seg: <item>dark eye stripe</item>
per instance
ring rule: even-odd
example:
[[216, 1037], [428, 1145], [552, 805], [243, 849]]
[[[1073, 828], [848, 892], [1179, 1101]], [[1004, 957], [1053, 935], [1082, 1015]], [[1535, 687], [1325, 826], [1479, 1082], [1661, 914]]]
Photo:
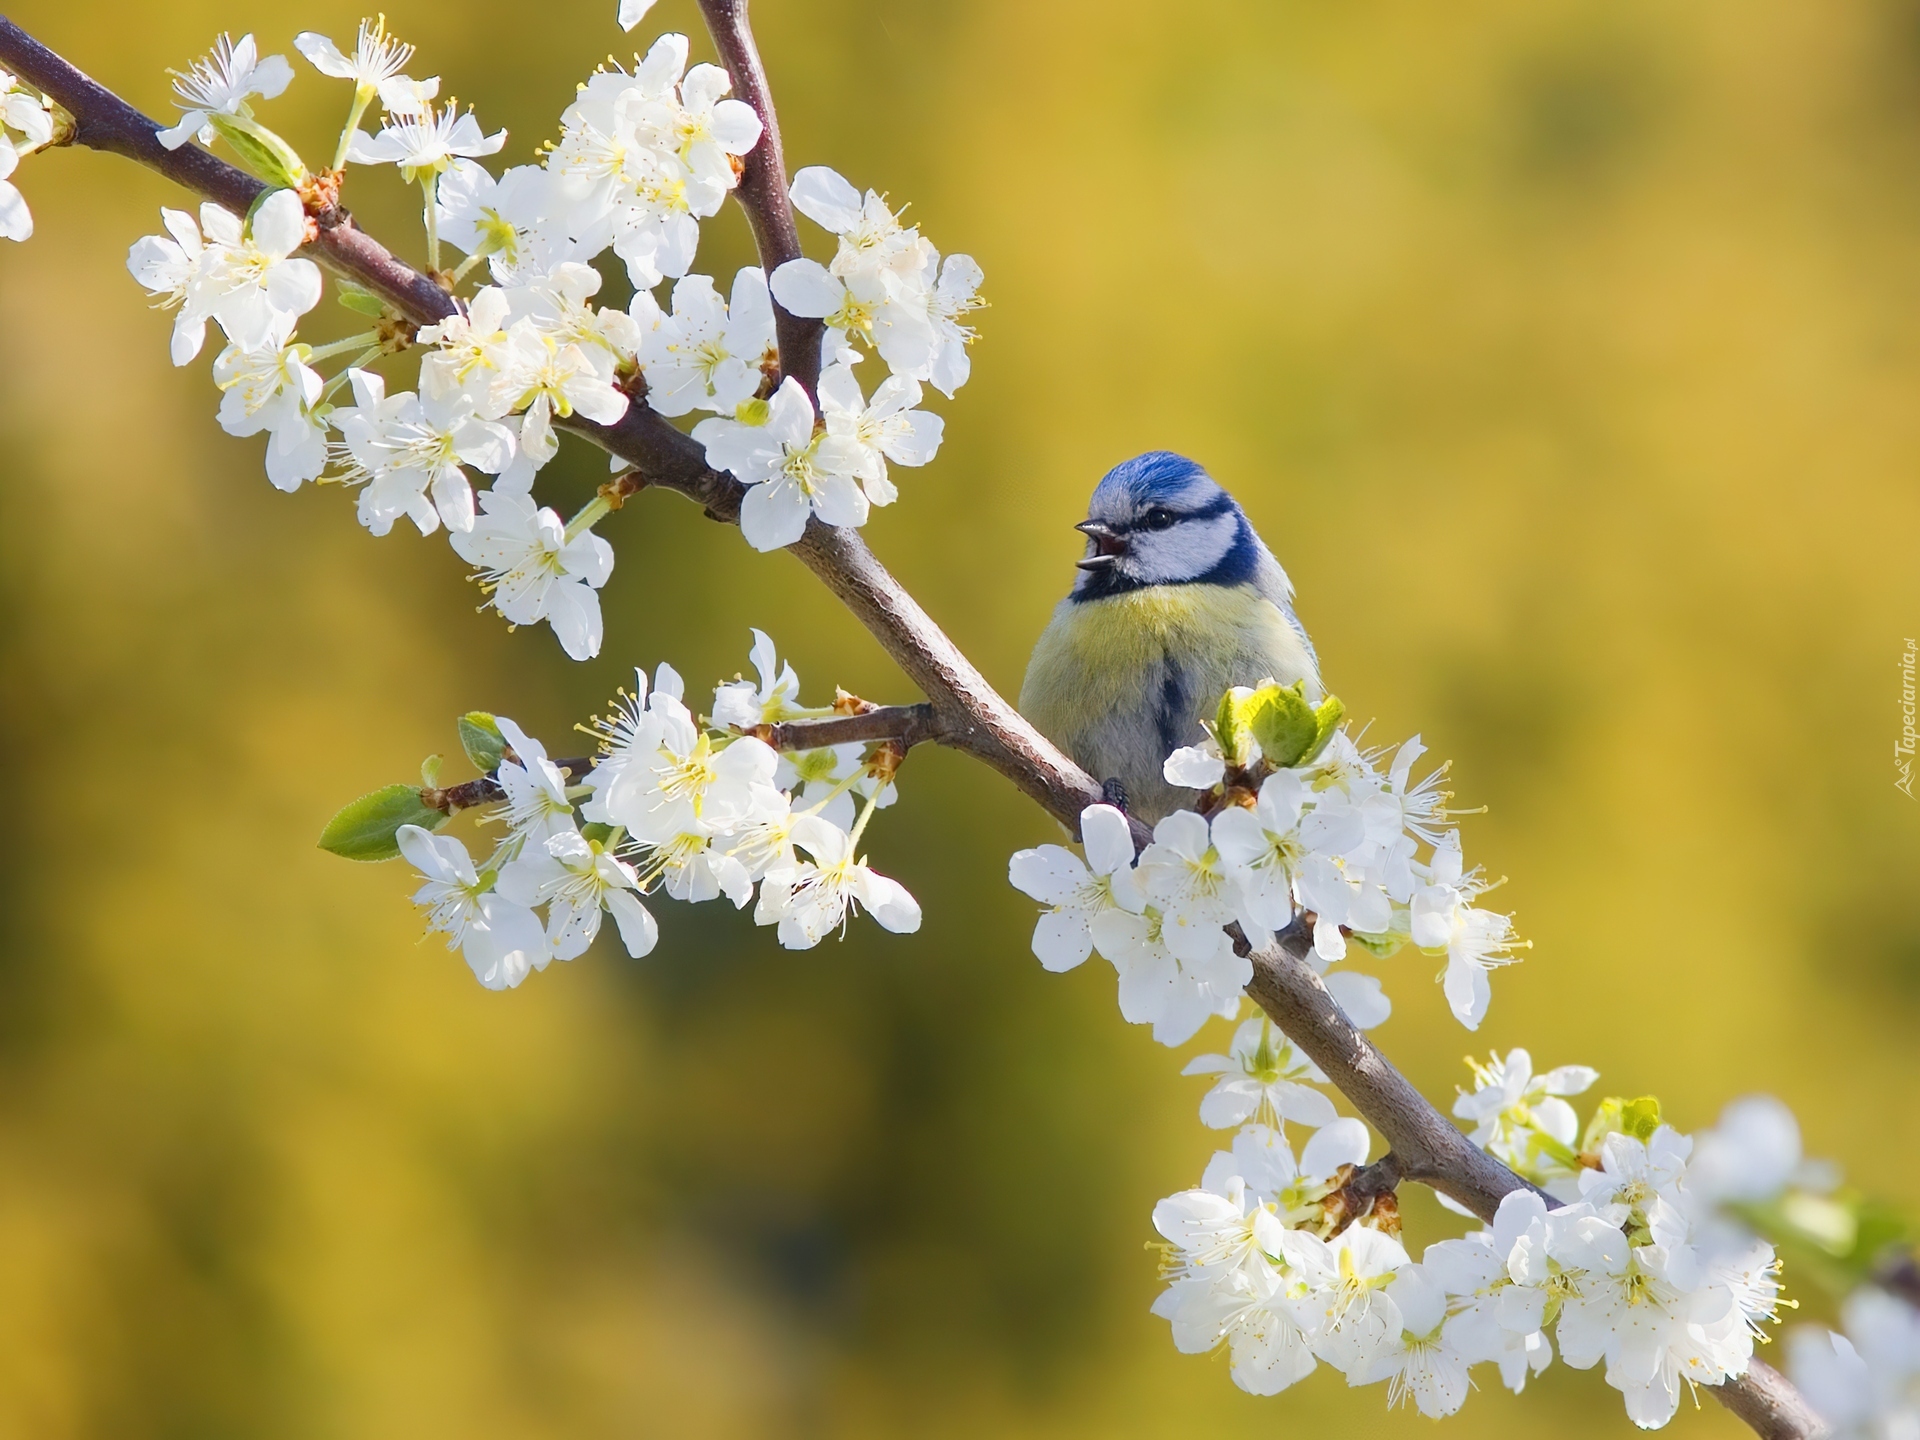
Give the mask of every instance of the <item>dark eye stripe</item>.
[[1219, 518], [1233, 513], [1235, 507], [1230, 495], [1220, 494], [1200, 508], [1183, 512], [1177, 511], [1167, 506], [1154, 506], [1136, 515], [1130, 523], [1130, 529], [1154, 529], [1149, 517], [1156, 512], [1163, 512], [1171, 517], [1161, 528], [1178, 523]]

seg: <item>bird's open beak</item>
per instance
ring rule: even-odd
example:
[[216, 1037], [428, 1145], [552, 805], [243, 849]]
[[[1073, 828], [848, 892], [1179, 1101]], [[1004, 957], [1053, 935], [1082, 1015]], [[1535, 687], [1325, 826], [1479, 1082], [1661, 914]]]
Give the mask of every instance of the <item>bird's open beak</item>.
[[1096, 570], [1110, 568], [1118, 558], [1128, 553], [1128, 542], [1125, 536], [1104, 522], [1089, 520], [1080, 523], [1074, 527], [1089, 537], [1090, 547], [1086, 556], [1077, 565], [1084, 570]]

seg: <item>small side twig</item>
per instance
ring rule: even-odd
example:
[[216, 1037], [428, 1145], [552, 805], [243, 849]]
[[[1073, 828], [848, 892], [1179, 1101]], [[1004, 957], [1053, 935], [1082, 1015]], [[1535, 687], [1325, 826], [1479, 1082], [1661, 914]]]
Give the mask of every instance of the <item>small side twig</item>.
[[[507, 793], [493, 774], [489, 774], [446, 788], [424, 788], [421, 792], [422, 804], [450, 815], [482, 805], [503, 802]], [[593, 758], [581, 757], [553, 760], [553, 764], [565, 774], [570, 781], [580, 781], [596, 764]]]
[[933, 705], [925, 703], [871, 707], [853, 713], [759, 725], [743, 731], [780, 751], [796, 751], [856, 742], [893, 742], [903, 751], [919, 744], [944, 740], [945, 729]]

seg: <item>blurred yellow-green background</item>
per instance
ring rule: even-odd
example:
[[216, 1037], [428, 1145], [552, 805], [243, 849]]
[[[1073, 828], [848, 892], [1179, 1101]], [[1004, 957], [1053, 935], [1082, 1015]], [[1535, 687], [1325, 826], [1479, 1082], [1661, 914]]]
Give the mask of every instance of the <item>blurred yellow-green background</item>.
[[[418, 929], [401, 866], [355, 867], [313, 847], [334, 806], [456, 747], [452, 717], [475, 706], [511, 713], [556, 746], [639, 664], [668, 658], [700, 685], [742, 667], [749, 625], [771, 627], [811, 688], [907, 698], [877, 646], [787, 557], [760, 557], [672, 496], [646, 496], [602, 527], [619, 548], [601, 659], [573, 666], [544, 629], [508, 635], [440, 538], [366, 536], [339, 490], [272, 491], [253, 442], [221, 435], [206, 367], [168, 368], [166, 330], [121, 266], [170, 189], [110, 157], [58, 152], [21, 169], [40, 233], [0, 253], [0, 729], [9, 780], [0, 869], [0, 1437], [1189, 1437], [1348, 1423], [1398, 1435], [1426, 1424], [1324, 1374], [1274, 1401], [1236, 1393], [1221, 1361], [1178, 1356], [1152, 1317], [1151, 1203], [1194, 1182], [1213, 1144], [1178, 1056], [1120, 1022], [1105, 966], [1050, 977], [1026, 953], [1032, 907], [1003, 883], [1006, 854], [1051, 833], [1008, 787], [947, 753], [915, 753], [872, 848], [924, 901], [926, 929], [786, 954], [732, 913], [663, 906], [663, 945], [642, 963], [607, 945], [496, 996]], [[1593, 1062], [1608, 1093], [1658, 1092], [1686, 1129], [1756, 1088], [1785, 1094], [1818, 1152], [1891, 1197], [1920, 1190], [1911, 1094], [1920, 992], [1920, 808], [1893, 788], [1901, 650], [1920, 629], [1920, 5], [1913, 0], [1360, 0], [1341, 6], [1262, 0], [757, 0], [792, 165], [826, 162], [904, 202], [938, 245], [980, 259], [992, 303], [941, 454], [868, 529], [873, 546], [1005, 690], [1069, 575], [1086, 491], [1110, 464], [1148, 447], [1191, 452], [1239, 494], [1293, 575], [1333, 686], [1382, 741], [1419, 731], [1455, 768], [1470, 844], [1536, 944], [1473, 1037], [1449, 1020], [1424, 958], [1383, 964], [1398, 1010], [1378, 1038], [1431, 1095], [1450, 1096], [1466, 1049], [1529, 1044], [1541, 1063]], [[592, 64], [623, 41], [612, 4], [388, 3], [391, 22], [525, 161]], [[331, 0], [287, 6], [27, 3], [13, 17], [154, 113], [177, 66], [229, 27], [281, 52], [303, 27], [345, 36], [360, 13]], [[1470, 1436], [1627, 1434], [1598, 1375], [1556, 1371], [1518, 1402], [1488, 1376], [1453, 1429]], [[345, 90], [306, 69], [267, 117], [313, 155], [329, 148]], [[418, 259], [417, 213], [390, 172], [353, 182], [356, 213]], [[704, 270], [745, 263], [744, 229], [732, 213], [710, 226]], [[542, 480], [564, 509], [604, 473], [582, 453]], [[636, 38], [697, 24], [690, 0], [664, 0]], [[1455, 1225], [1423, 1198], [1408, 1202], [1415, 1244]], [[1711, 1401], [1675, 1422], [1687, 1434], [1735, 1433]]]

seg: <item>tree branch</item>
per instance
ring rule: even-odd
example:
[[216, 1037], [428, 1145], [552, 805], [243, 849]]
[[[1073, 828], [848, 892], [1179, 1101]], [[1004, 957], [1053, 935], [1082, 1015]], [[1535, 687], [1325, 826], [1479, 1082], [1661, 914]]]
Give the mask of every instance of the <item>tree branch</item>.
[[[929, 700], [868, 713], [901, 716], [901, 734], [868, 735], [855, 726], [834, 733], [841, 739], [932, 739], [972, 755], [1003, 775], [1071, 831], [1083, 809], [1102, 800], [1102, 788], [1013, 709], [874, 556], [857, 532], [812, 523], [791, 550], [855, 614]], [[1526, 1183], [1474, 1146], [1352, 1026], [1303, 958], [1310, 941], [1299, 925], [1255, 957], [1249, 993], [1387, 1141], [1400, 1176], [1438, 1188], [1489, 1221], [1502, 1196]], [[264, 187], [261, 182], [191, 145], [169, 152], [154, 139], [159, 126], [0, 16], [0, 61], [74, 116], [74, 143], [122, 155], [237, 213], [244, 213]], [[700, 0], [739, 96], [759, 112], [766, 137], [747, 160], [739, 192], [768, 271], [799, 253], [769, 91], [746, 18], [746, 0]], [[702, 447], [640, 403], [611, 427], [570, 420], [566, 426], [634, 466], [648, 484], [684, 493], [717, 520], [737, 524], [742, 488], [734, 478], [706, 467]], [[453, 297], [355, 227], [346, 212], [327, 205], [315, 251], [330, 268], [373, 290], [416, 324], [433, 324], [456, 310]], [[1716, 1397], [1767, 1440], [1814, 1440], [1824, 1429], [1789, 1382], [1756, 1359], [1745, 1377], [1713, 1389]], [[819, 326], [776, 311], [783, 368], [810, 386], [817, 373]], [[504, 798], [496, 782], [487, 777], [438, 793], [460, 807]], [[861, 715], [807, 723], [821, 726], [869, 719]], [[1136, 845], [1148, 837], [1135, 821]]]
[[[735, 97], [750, 105], [762, 120], [763, 138], [745, 158], [735, 196], [748, 216], [762, 265], [769, 279], [778, 266], [803, 255], [789, 196], [781, 136], [767, 78], [748, 21], [748, 0], [699, 0], [703, 16], [732, 83]], [[774, 301], [777, 340], [782, 373], [798, 380], [812, 398], [818, 383], [823, 322], [792, 315]]]

